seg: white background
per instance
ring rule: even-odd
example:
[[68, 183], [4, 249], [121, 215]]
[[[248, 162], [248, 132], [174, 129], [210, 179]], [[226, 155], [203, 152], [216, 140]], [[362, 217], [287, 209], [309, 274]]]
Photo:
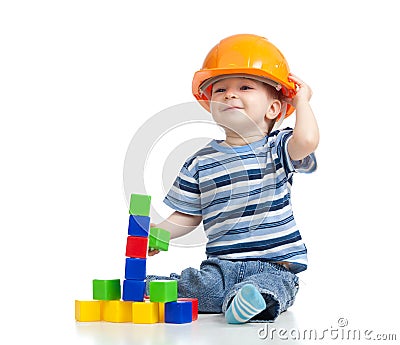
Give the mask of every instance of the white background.
[[[122, 179], [125, 154], [132, 137], [144, 122], [156, 113], [175, 104], [192, 101], [191, 80], [210, 48], [224, 37], [238, 33], [255, 33], [266, 37], [284, 53], [293, 72], [310, 84], [314, 92], [312, 104], [320, 126], [321, 140], [317, 153], [319, 168], [315, 175], [295, 176], [293, 199], [295, 215], [309, 250], [309, 270], [301, 274], [302, 285], [294, 311], [307, 310], [307, 324], [331, 323], [344, 316], [354, 325], [400, 331], [394, 319], [398, 312], [398, 254], [399, 250], [398, 199], [398, 104], [400, 51], [397, 46], [400, 26], [394, 1], [151, 1], [72, 1], [3, 1], [0, 6], [0, 191], [1, 337], [12, 335], [8, 343], [39, 339], [44, 343], [75, 343], [74, 300], [91, 298], [91, 279], [123, 278], [124, 256], [128, 217]], [[148, 261], [151, 273], [177, 272], [190, 265], [197, 267], [203, 257], [203, 247], [191, 249], [174, 248]], [[161, 189], [151, 196], [158, 202], [164, 197]]]

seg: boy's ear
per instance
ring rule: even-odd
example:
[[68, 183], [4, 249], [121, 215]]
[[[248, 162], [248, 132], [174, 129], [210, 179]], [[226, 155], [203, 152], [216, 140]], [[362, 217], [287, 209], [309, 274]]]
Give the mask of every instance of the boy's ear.
[[282, 105], [280, 101], [276, 99], [272, 101], [269, 107], [265, 116], [269, 119], [272, 120], [276, 119], [276, 117], [280, 114], [282, 107]]

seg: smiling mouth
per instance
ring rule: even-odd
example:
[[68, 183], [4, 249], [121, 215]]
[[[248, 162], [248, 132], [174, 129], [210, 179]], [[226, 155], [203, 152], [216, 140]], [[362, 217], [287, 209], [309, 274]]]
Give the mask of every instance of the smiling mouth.
[[223, 111], [236, 110], [243, 110], [243, 109], [242, 107], [234, 106], [231, 106], [224, 108]]

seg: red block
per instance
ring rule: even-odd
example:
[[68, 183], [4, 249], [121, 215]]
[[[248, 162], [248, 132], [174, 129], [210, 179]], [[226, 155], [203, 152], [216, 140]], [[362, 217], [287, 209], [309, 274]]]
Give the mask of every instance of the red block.
[[188, 301], [192, 302], [192, 321], [194, 321], [198, 319], [198, 299], [196, 298], [178, 298], [178, 301]]
[[128, 257], [135, 258], [145, 258], [147, 257], [148, 245], [148, 238], [145, 237], [129, 236], [127, 238], [126, 252], [126, 256]]

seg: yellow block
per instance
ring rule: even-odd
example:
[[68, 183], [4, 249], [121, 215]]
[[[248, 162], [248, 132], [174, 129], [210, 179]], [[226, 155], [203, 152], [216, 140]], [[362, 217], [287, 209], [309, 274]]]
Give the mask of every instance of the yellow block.
[[165, 322], [165, 315], [164, 317], [165, 309], [165, 303], [158, 302], [160, 303], [158, 303], [159, 305], [159, 322]]
[[159, 320], [159, 303], [155, 302], [133, 302], [132, 309], [132, 322], [135, 323], [142, 324], [146, 324], [157, 323]]
[[75, 300], [75, 320], [77, 321], [84, 322], [88, 322], [101, 321], [101, 302], [99, 301], [83, 301]]
[[109, 322], [116, 322], [120, 323], [125, 322], [132, 322], [132, 302], [127, 301], [115, 300], [111, 300], [109, 301], [102, 301], [102, 320]]

